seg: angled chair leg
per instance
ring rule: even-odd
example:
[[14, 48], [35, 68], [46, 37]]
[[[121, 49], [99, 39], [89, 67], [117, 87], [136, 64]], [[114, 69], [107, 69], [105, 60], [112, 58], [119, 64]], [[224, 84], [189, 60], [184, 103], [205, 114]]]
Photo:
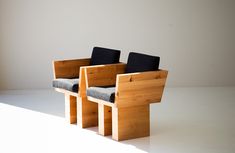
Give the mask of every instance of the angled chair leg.
[[86, 97], [78, 97], [77, 100], [77, 113], [78, 111], [77, 118], [77, 125], [82, 128], [97, 126], [98, 124], [98, 105], [99, 104], [88, 101]]
[[76, 100], [77, 98], [68, 94], [65, 94], [65, 115], [66, 121], [70, 123], [71, 124], [76, 123], [77, 121], [77, 112], [76, 108], [77, 108]]
[[106, 106], [102, 104], [98, 104], [98, 114], [99, 114], [98, 118], [99, 116], [98, 120], [99, 118], [98, 124], [98, 128], [99, 134], [104, 135], [104, 136], [111, 135], [112, 133], [112, 108], [108, 106]]
[[147, 105], [145, 105], [130, 107], [119, 108], [113, 107], [112, 112], [112, 135], [113, 139], [117, 140], [117, 141], [130, 139], [148, 136], [150, 135], [150, 127], [149, 104]]

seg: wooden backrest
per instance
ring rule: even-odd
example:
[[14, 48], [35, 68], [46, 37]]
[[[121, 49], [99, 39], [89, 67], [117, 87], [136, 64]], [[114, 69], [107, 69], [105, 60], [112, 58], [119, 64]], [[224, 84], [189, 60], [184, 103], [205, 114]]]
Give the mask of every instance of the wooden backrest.
[[90, 65], [90, 58], [85, 58], [87, 59], [79, 59], [58, 61], [53, 61], [54, 78], [54, 79], [59, 78], [77, 78], [79, 77], [80, 69], [81, 66], [86, 66]]
[[89, 66], [89, 68], [87, 69], [85, 69], [86, 79], [87, 83], [87, 87], [96, 86], [106, 86], [115, 85], [116, 81], [116, 75], [119, 74], [123, 74], [125, 71], [126, 64], [122, 63], [120, 63], [116, 64], [101, 65], [93, 66]]

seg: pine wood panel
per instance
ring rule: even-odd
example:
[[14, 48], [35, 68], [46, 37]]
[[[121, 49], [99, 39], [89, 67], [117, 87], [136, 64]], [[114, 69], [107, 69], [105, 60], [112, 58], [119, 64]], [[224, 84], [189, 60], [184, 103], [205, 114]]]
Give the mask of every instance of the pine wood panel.
[[161, 79], [152, 79], [148, 80], [134, 81], [120, 83], [118, 87], [118, 92], [120, 92], [131, 91], [137, 87], [138, 87], [138, 89], [142, 90], [149, 89], [161, 86], [164, 86], [165, 84], [165, 78]]
[[66, 121], [70, 123], [71, 124], [76, 123], [77, 121], [77, 104], [76, 102], [77, 98], [68, 94], [65, 94], [65, 115]]
[[83, 128], [97, 126], [98, 124], [98, 104], [96, 103], [94, 103], [86, 99], [88, 98], [85, 97], [78, 97], [77, 100], [77, 124], [78, 126]]
[[99, 134], [104, 135], [104, 136], [111, 135], [112, 133], [112, 108], [108, 106], [106, 106], [102, 104], [98, 104], [98, 110], [99, 108], [98, 112], [99, 116], [98, 117], [99, 119], [98, 124], [98, 128]]
[[79, 59], [69, 60], [53, 61], [53, 66], [54, 76], [55, 80], [57, 78], [74, 78], [79, 77], [80, 69], [81, 66], [86, 66], [90, 65], [90, 58], [85, 58], [87, 59]]
[[113, 107], [112, 110], [112, 138], [118, 141], [142, 137], [149, 136], [150, 132], [150, 122], [149, 104], [147, 105], [136, 106], [130, 107], [121, 108]]
[[119, 74], [118, 81], [119, 83], [126, 82], [135, 81], [148, 80], [152, 79], [165, 78], [167, 77], [168, 71], [164, 70], [163, 70], [159, 69], [161, 70], [155, 71], [141, 72], [133, 73]]
[[163, 70], [158, 71], [146, 72], [137, 73], [123, 74], [117, 75], [117, 82], [116, 88], [117, 86], [116, 92], [117, 90], [115, 97], [115, 105], [118, 107], [128, 107], [153, 103], [160, 102], [161, 100], [167, 76], [167, 71]]
[[87, 83], [85, 76], [85, 68], [84, 67], [80, 67], [80, 71], [79, 82], [79, 93], [78, 93], [80, 97], [86, 97], [86, 91], [87, 87], [86, 83]]
[[86, 67], [85, 70], [87, 85], [88, 87], [93, 86], [102, 86], [115, 85], [116, 81], [116, 75], [119, 74], [124, 73], [126, 64], [120, 63], [116, 64], [102, 65], [92, 66]]

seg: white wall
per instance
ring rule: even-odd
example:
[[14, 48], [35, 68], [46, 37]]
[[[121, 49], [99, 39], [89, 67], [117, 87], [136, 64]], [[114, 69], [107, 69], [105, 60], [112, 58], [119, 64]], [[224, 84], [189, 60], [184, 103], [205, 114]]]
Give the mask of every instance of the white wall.
[[119, 49], [123, 49], [122, 56], [122, 61], [126, 61], [129, 51], [143, 52], [149, 54], [161, 56], [161, 67], [169, 70], [168, 86], [216, 86], [235, 85], [235, 59], [235, 1], [233, 0], [96, 0], [0, 0], [0, 89], [17, 89], [46, 88], [51, 87], [52, 73], [52, 67], [51, 62], [55, 59], [64, 59], [89, 57], [93, 46], [101, 46]]

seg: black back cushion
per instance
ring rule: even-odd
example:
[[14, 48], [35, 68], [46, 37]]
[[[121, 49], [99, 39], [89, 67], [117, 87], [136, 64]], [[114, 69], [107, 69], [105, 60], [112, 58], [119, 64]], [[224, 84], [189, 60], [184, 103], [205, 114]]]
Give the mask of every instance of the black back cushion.
[[132, 52], [130, 52], [128, 58], [127, 66], [126, 69], [126, 73], [140, 72], [147, 71], [151, 71], [158, 70], [159, 67], [160, 57], [156, 56], [152, 56], [144, 54]]
[[120, 53], [122, 51], [118, 50], [105, 48], [98, 47], [94, 47], [93, 50], [92, 54], [91, 59], [90, 65], [94, 65], [107, 64], [119, 63]]

